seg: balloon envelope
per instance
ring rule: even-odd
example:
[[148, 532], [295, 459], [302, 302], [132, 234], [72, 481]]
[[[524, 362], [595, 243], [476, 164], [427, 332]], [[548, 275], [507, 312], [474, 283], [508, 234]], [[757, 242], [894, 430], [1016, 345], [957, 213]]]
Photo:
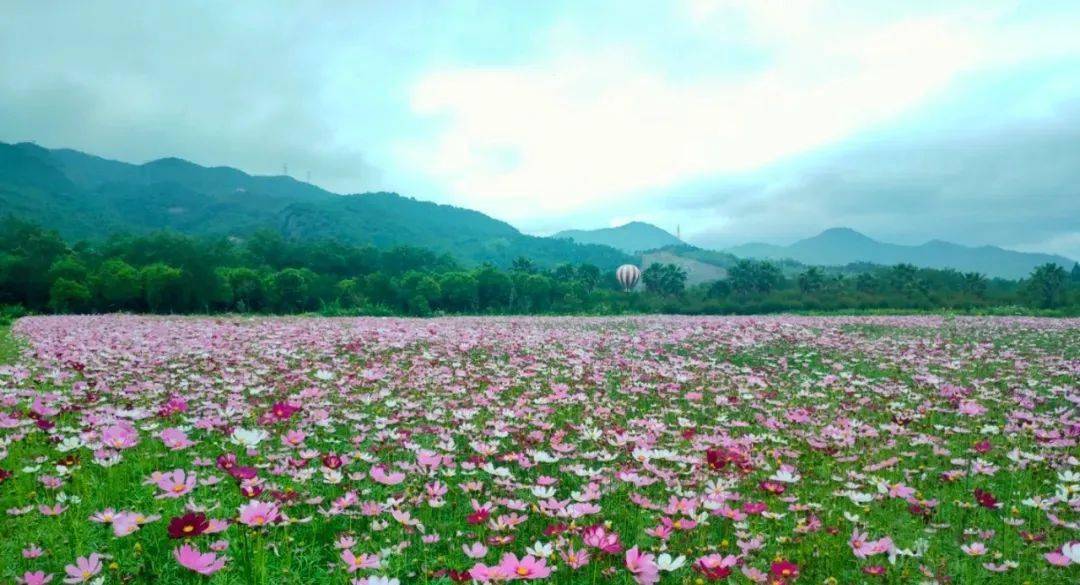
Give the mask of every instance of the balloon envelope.
[[623, 287], [625, 291], [631, 291], [640, 279], [641, 274], [640, 269], [636, 266], [630, 264], [626, 264], [619, 267], [616, 271], [616, 278]]

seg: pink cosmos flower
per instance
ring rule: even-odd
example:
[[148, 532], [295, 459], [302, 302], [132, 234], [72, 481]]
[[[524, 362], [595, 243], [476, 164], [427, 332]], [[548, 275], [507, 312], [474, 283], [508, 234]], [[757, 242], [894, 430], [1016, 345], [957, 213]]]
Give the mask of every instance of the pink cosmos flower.
[[75, 564], [68, 565], [64, 568], [68, 576], [63, 582], [70, 584], [87, 582], [93, 579], [102, 570], [101, 555], [97, 553], [93, 553], [86, 557], [77, 557]]
[[219, 558], [213, 552], [203, 553], [196, 548], [186, 544], [173, 550], [173, 555], [177, 562], [183, 567], [200, 574], [205, 575], [210, 575], [222, 569], [227, 561], [226, 557]]
[[166, 447], [172, 450], [181, 450], [194, 445], [194, 442], [190, 441], [186, 434], [183, 430], [176, 428], [165, 428], [158, 435]]
[[869, 541], [867, 533], [861, 533], [855, 528], [849, 542], [855, 557], [862, 559], [878, 554], [887, 552], [894, 546], [890, 537], [884, 537], [875, 541]]
[[893, 484], [889, 486], [889, 495], [894, 498], [907, 499], [915, 494], [916, 489], [900, 484]]
[[609, 554], [617, 554], [622, 550], [622, 546], [619, 535], [613, 532], [607, 532], [605, 528], [601, 525], [596, 525], [586, 528], [582, 533], [582, 537], [585, 544], [598, 549]]
[[301, 446], [306, 438], [306, 434], [301, 431], [293, 429], [288, 431], [281, 439], [282, 443], [286, 446], [294, 447]]
[[50, 506], [43, 504], [38, 506], [39, 511], [42, 515], [47, 516], [58, 516], [67, 508], [58, 502], [56, 505]]
[[971, 400], [964, 400], [959, 403], [958, 412], [966, 416], [980, 416], [986, 413], [987, 411], [986, 407], [982, 406], [979, 402]]
[[279, 517], [280, 513], [276, 504], [257, 501], [253, 501], [244, 505], [239, 508], [239, 521], [248, 526], [261, 526], [276, 521]]
[[1063, 567], [1069, 566], [1072, 564], [1080, 564], [1080, 541], [1066, 543], [1060, 550], [1047, 553], [1043, 556], [1050, 564]]
[[134, 428], [126, 424], [119, 424], [108, 427], [103, 430], [101, 435], [102, 443], [111, 448], [121, 450], [127, 449], [135, 446], [138, 442], [138, 433]]
[[182, 469], [177, 469], [171, 472], [167, 472], [163, 474], [157, 479], [156, 484], [163, 492], [155, 496], [158, 498], [167, 498], [172, 499], [179, 498], [191, 492], [196, 487], [197, 479], [195, 472], [188, 474]]
[[984, 543], [980, 542], [973, 542], [973, 543], [961, 545], [961, 550], [970, 556], [980, 556], [987, 553], [987, 549]]
[[35, 544], [31, 544], [26, 548], [21, 551], [22, 556], [27, 559], [31, 559], [40, 557], [45, 552], [39, 546]]
[[512, 575], [514, 580], [522, 580], [543, 579], [548, 577], [551, 573], [551, 569], [547, 567], [545, 559], [537, 559], [530, 555], [526, 556], [520, 560], [512, 553], [505, 553], [498, 566], [502, 572], [508, 575]]
[[640, 552], [636, 546], [626, 551], [625, 558], [625, 564], [627, 568], [633, 576], [638, 585], [653, 585], [659, 581], [659, 569], [655, 561], [654, 555]]
[[485, 557], [489, 549], [485, 545], [480, 542], [474, 542], [472, 545], [462, 544], [462, 550], [466, 556], [472, 559], [477, 559]]
[[562, 551], [560, 555], [561, 557], [571, 569], [578, 569], [588, 564], [590, 557], [587, 550], [581, 550], [579, 551], [569, 547], [564, 551]]
[[477, 563], [468, 571], [470, 577], [476, 581], [485, 583], [490, 582], [501, 582], [516, 579], [511, 573], [507, 573], [501, 566], [487, 566], [481, 563]]
[[139, 514], [131, 512], [123, 512], [115, 515], [111, 523], [115, 537], [120, 537], [128, 535], [139, 529]]
[[45, 572], [39, 571], [33, 572], [27, 571], [19, 578], [17, 578], [17, 583], [24, 585], [44, 585], [51, 582], [53, 578], [53, 575], [44, 573]]
[[345, 562], [347, 571], [351, 574], [360, 569], [376, 569], [380, 567], [381, 563], [380, 558], [376, 555], [370, 555], [362, 553], [359, 557], [353, 554], [351, 550], [346, 549], [341, 552], [341, 559]]
[[371, 469], [370, 473], [370, 477], [377, 482], [381, 484], [390, 486], [400, 484], [406, 477], [404, 473], [398, 472], [388, 473], [384, 467], [380, 466], [376, 466]]

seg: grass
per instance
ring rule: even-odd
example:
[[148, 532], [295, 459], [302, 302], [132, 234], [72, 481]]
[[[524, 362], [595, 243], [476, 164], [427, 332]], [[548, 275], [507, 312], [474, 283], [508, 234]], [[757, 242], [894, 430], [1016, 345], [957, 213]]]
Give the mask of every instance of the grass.
[[[558, 321], [527, 322], [509, 334], [495, 322], [477, 322], [478, 336], [467, 327], [417, 320], [350, 330], [347, 321], [284, 321], [249, 322], [233, 327], [206, 321], [115, 321], [105, 318], [55, 327], [47, 319], [30, 337], [40, 343], [74, 331], [89, 347], [50, 364], [25, 362], [43, 377], [31, 382], [7, 382], [36, 392], [10, 393], [24, 410], [38, 390], [79, 396], [55, 417], [54, 432], [0, 430], [9, 448], [0, 466], [17, 471], [0, 489], [0, 510], [57, 503], [58, 492], [43, 485], [42, 476], [61, 476], [68, 507], [59, 517], [42, 517], [37, 510], [3, 518], [7, 538], [0, 540], [0, 579], [10, 580], [33, 567], [57, 573], [77, 555], [106, 552], [108, 583], [349, 583], [333, 542], [343, 533], [357, 537], [356, 552], [384, 553], [384, 570], [405, 583], [449, 583], [434, 571], [472, 567], [460, 545], [509, 533], [514, 542], [490, 546], [489, 565], [504, 551], [520, 555], [536, 541], [558, 542], [542, 531], [560, 521], [573, 528], [603, 520], [630, 546], [688, 556], [739, 554], [738, 541], [762, 535], [765, 547], [745, 562], [766, 572], [772, 559], [792, 560], [801, 568], [797, 583], [1076, 583], [1080, 569], [1050, 567], [1042, 555], [1076, 535], [1050, 522], [1043, 511], [1020, 503], [1028, 497], [1052, 495], [1068, 462], [1034, 432], [1065, 427], [1069, 404], [1062, 389], [1078, 384], [1066, 362], [1080, 345], [1080, 329], [910, 322], [831, 325], [828, 321], [795, 322], [788, 330], [764, 334], [726, 323], [711, 333], [682, 333], [677, 324], [714, 323], [707, 320], [663, 320], [591, 329]], [[225, 477], [222, 483], [197, 487], [190, 497], [213, 518], [231, 518], [247, 500], [222, 470], [195, 463], [230, 451], [257, 468], [268, 489], [293, 489], [302, 496], [287, 512], [300, 522], [255, 530], [235, 523], [220, 537], [229, 540], [227, 568], [207, 579], [185, 570], [173, 561], [165, 524], [184, 510], [186, 499], [158, 499], [144, 480], [156, 471], [183, 469]], [[312, 423], [323, 402], [309, 397], [297, 419], [264, 425], [272, 436], [250, 455], [229, 442], [225, 431], [198, 428], [196, 420], [215, 415], [251, 429], [274, 402], [314, 387], [338, 388], [315, 375], [321, 368], [353, 376], [376, 364], [396, 374], [375, 382], [356, 381], [333, 404], [328, 425]], [[61, 452], [56, 441], [95, 426], [85, 415], [141, 405], [155, 411], [185, 380], [190, 411], [139, 419], [140, 441], [114, 465], [101, 466], [88, 446]], [[673, 498], [704, 494], [706, 482], [722, 482], [743, 501], [765, 501], [771, 514], [734, 521], [706, 514], [694, 530], [676, 531], [666, 542], [645, 533], [667, 515], [635, 504], [632, 495], [663, 505]], [[437, 476], [451, 488], [443, 507], [425, 505], [426, 477], [412, 470], [401, 486], [379, 485], [365, 476], [373, 463], [412, 463], [416, 446], [434, 450], [446, 435], [454, 439], [455, 472]], [[600, 514], [578, 520], [544, 518], [530, 489], [543, 474], [557, 478], [559, 500], [588, 489], [587, 469], [601, 469]], [[278, 437], [292, 427], [309, 431], [307, 446], [318, 453], [352, 454], [340, 483], [330, 482], [316, 456], [304, 465], [313, 475], [272, 471], [297, 452], [282, 447]], [[352, 489], [362, 501], [395, 501], [441, 540], [432, 544], [388, 515], [324, 514], [330, 502]], [[721, 433], [752, 444], [754, 468], [745, 474], [705, 468], [700, 436]], [[591, 564], [573, 573], [555, 556], [553, 583], [632, 584], [621, 558], [594, 552]], [[528, 521], [510, 532], [464, 522], [472, 500], [523, 500]], [[855, 559], [847, 542], [855, 526], [910, 550], [925, 541], [922, 557]], [[86, 518], [108, 507], [162, 517], [123, 538]], [[964, 417], [926, 381], [931, 376], [969, 389], [988, 411], [979, 417]], [[561, 430], [576, 448], [561, 461], [522, 467], [506, 457], [549, 447], [552, 434]], [[937, 500], [931, 518], [911, 514], [908, 502], [878, 493], [877, 480], [913, 487], [918, 500]], [[464, 466], [474, 440], [498, 446], [486, 462], [511, 471], [510, 480]], [[802, 476], [779, 497], [758, 489], [783, 461]], [[631, 437], [678, 456], [641, 465], [619, 437]], [[165, 427], [186, 427], [196, 446], [169, 451], [155, 435]], [[650, 475], [650, 467], [666, 480], [639, 487], [615, 479], [612, 469]], [[943, 481], [942, 473], [970, 466], [978, 458], [1000, 470]], [[997, 495], [1004, 506], [990, 511], [973, 503], [976, 486]], [[664, 575], [662, 583], [704, 583], [699, 573], [686, 568]], [[7, 329], [0, 331], [0, 360], [15, 359], [18, 346]], [[959, 546], [984, 540], [992, 551], [985, 557], [968, 556]], [[24, 560], [19, 552], [32, 542], [49, 552], [42, 559]], [[1027, 412], [1041, 422], [1008, 430], [1008, 421]], [[550, 399], [560, 383], [583, 395], [581, 399]], [[1011, 573], [992, 573], [982, 563], [1018, 561]], [[1043, 457], [1020, 468], [1009, 456], [1013, 450]], [[812, 414], [806, 423], [789, 423], [785, 417], [800, 408]], [[1016, 406], [1026, 387], [1039, 400], [1028, 409]], [[971, 445], [986, 438], [993, 450], [974, 457]], [[230, 415], [217, 406], [226, 394], [235, 398]], [[843, 492], [863, 492], [873, 499], [859, 504]], [[61, 472], [55, 464], [70, 454], [79, 459]], [[1074, 522], [1078, 516], [1059, 504], [1056, 514]], [[101, 395], [85, 402], [89, 379]], [[737, 570], [722, 582], [749, 583]], [[465, 494], [462, 485], [479, 481], [482, 490]], [[862, 569], [881, 565], [883, 576], [867, 576]], [[590, 362], [574, 362], [575, 352], [588, 350]], [[216, 537], [194, 539], [203, 551]], [[320, 333], [301, 342], [304, 326]], [[821, 521], [819, 530], [805, 529], [812, 517]], [[580, 551], [580, 536], [563, 537]], [[755, 335], [750, 344], [734, 343], [742, 335]]]
[[6, 325], [0, 325], [0, 365], [13, 363], [18, 358], [19, 350], [19, 346], [17, 340], [13, 337], [10, 324]]

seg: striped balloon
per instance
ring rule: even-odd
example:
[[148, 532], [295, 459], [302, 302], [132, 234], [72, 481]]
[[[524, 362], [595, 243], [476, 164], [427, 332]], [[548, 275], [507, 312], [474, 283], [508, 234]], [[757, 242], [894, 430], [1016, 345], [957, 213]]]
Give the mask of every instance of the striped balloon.
[[634, 288], [640, 279], [641, 273], [640, 269], [636, 265], [626, 264], [619, 267], [616, 271], [616, 275], [617, 279], [624, 289], [624, 291], [628, 292]]

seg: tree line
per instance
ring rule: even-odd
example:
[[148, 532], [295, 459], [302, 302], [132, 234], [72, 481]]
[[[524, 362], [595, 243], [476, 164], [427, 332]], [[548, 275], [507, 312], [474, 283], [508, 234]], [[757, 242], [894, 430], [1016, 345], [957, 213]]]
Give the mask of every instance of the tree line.
[[842, 271], [809, 267], [795, 275], [787, 275], [774, 263], [744, 259], [731, 266], [725, 279], [688, 288], [686, 271], [673, 264], [655, 264], [644, 269], [640, 293], [623, 294], [612, 272], [587, 263], [544, 268], [522, 256], [505, 269], [488, 264], [464, 266], [451, 256], [408, 245], [383, 249], [343, 244], [332, 240], [291, 241], [272, 231], [261, 231], [247, 238], [196, 238], [171, 232], [114, 236], [102, 242], [67, 244], [57, 232], [11, 217], [0, 221], [0, 301], [12, 315], [21, 312], [87, 313], [122, 311], [162, 313], [283, 313], [320, 312], [327, 315], [538, 314], [704, 313], [749, 313], [799, 310], [934, 309], [972, 310], [1009, 305], [1070, 312], [1080, 306], [1080, 265], [1068, 272], [1053, 264], [1043, 265], [1022, 281], [988, 279], [979, 274], [911, 267], [850, 266]]

